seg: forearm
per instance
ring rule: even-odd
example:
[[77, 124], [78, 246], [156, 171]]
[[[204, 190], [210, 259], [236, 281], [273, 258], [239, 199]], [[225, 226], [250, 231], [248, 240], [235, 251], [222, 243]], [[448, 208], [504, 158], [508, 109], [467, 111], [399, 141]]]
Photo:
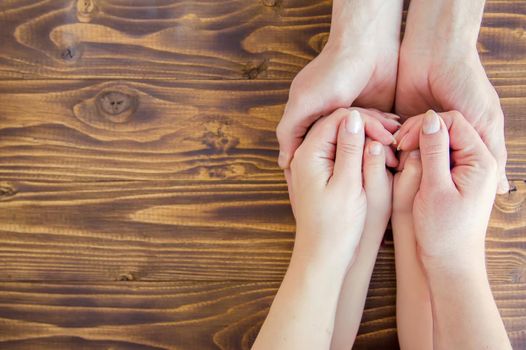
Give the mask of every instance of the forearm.
[[433, 327], [431, 299], [427, 282], [421, 262], [418, 257], [416, 240], [413, 227], [412, 213], [403, 214], [394, 212], [391, 221], [394, 240], [397, 283], [397, 319], [398, 337], [401, 349], [408, 350], [416, 349], [420, 350], [433, 349]]
[[433, 313], [434, 331], [434, 344], [436, 349], [511, 349], [507, 334], [492, 295], [485, 268], [483, 256], [470, 262], [466, 261], [453, 267], [428, 262], [424, 264], [430, 287]]
[[336, 317], [333, 337], [331, 345], [331, 350], [350, 349], [355, 340], [360, 324], [370, 281], [379, 248], [386, 226], [385, 224], [378, 227], [371, 227], [370, 223], [365, 224], [369, 229], [364, 231], [363, 235], [355, 254], [356, 258], [347, 273], [343, 282], [336, 312]]
[[476, 49], [477, 38], [480, 28], [484, 8], [485, 0], [412, 0], [409, 9], [403, 43], [404, 49], [418, 50], [435, 54], [449, 53], [454, 51], [467, 49], [469, 50]]
[[335, 314], [342, 281], [347, 267], [347, 263], [341, 263], [337, 260], [330, 258], [320, 262], [310, 261], [297, 254], [293, 253], [290, 265], [285, 277], [272, 305], [269, 313], [252, 348], [258, 350], [274, 349], [278, 350], [313, 349], [329, 349], [334, 325]]
[[333, 5], [332, 17], [330, 34], [329, 38], [331, 42], [337, 42], [344, 45], [376, 45], [378, 46], [395, 44], [399, 46], [401, 20], [402, 14], [403, 0], [391, 0], [387, 1], [379, 0], [334, 0]]

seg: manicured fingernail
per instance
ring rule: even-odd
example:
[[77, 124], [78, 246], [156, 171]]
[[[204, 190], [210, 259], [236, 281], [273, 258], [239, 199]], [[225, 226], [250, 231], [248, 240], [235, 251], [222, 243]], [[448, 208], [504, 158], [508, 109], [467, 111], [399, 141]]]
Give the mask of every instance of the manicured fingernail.
[[430, 111], [427, 111], [424, 117], [423, 125], [422, 126], [422, 130], [424, 134], [433, 134], [439, 131], [440, 129], [440, 120], [438, 114], [432, 110], [428, 110]]
[[411, 151], [409, 155], [409, 157], [414, 158], [420, 158], [420, 151], [418, 150], [413, 150], [415, 151]]
[[355, 134], [359, 133], [363, 128], [363, 121], [360, 114], [357, 110], [352, 110], [349, 116], [347, 116], [345, 124], [346, 130], [347, 132]]
[[383, 145], [378, 142], [375, 141], [371, 143], [369, 147], [369, 154], [375, 156], [380, 155], [383, 150]]
[[397, 130], [393, 135], [394, 140], [393, 144], [395, 144], [396, 146], [397, 142], [397, 137], [400, 131], [401, 130]]
[[404, 135], [400, 141], [399, 143], [398, 141], [397, 150], [398, 151], [402, 150], [402, 147], [406, 138], [407, 138], [408, 134], [407, 134], [405, 135]]

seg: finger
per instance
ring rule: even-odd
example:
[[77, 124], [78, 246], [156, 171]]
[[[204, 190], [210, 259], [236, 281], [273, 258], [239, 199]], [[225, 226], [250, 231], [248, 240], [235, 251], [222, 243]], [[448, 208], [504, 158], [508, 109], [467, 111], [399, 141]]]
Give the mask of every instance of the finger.
[[293, 184], [292, 179], [291, 169], [289, 168], [284, 170], [284, 174], [287, 184], [288, 191], [289, 195], [289, 198], [293, 214], [295, 218], [295, 215], [294, 209], [295, 207], [295, 200]]
[[391, 147], [387, 146], [384, 145], [384, 149], [386, 160], [386, 165], [391, 168], [395, 168], [398, 166], [399, 162], [398, 158], [396, 156], [394, 151]]
[[365, 146], [365, 150], [363, 156], [363, 170], [364, 188], [367, 189], [378, 192], [378, 190], [385, 182], [387, 178], [386, 160], [385, 155], [386, 155], [384, 146], [379, 142], [368, 139]]
[[386, 210], [390, 206], [391, 188], [388, 172], [386, 168], [386, 159], [385, 146], [376, 141], [368, 139], [366, 143], [363, 159], [363, 175], [364, 187], [367, 197], [368, 210], [373, 209], [375, 213], [382, 212]]
[[490, 151], [497, 161], [498, 171], [498, 176], [499, 182], [497, 190], [497, 194], [503, 194], [508, 193], [510, 188], [508, 179], [506, 175], [507, 150], [506, 148], [504, 132], [504, 127], [500, 127], [496, 133], [488, 133], [483, 135], [482, 139]]
[[396, 176], [395, 185], [394, 187], [393, 210], [397, 212], [411, 213], [412, 211], [414, 199], [420, 187], [422, 175], [422, 166], [420, 152], [418, 149], [410, 152], [404, 152], [405, 163], [403, 169]]
[[315, 118], [310, 117], [306, 120], [300, 120], [291, 112], [286, 112], [282, 118], [276, 129], [276, 134], [279, 144], [280, 150], [279, 148], [278, 165], [283, 169], [290, 167], [290, 162], [294, 153], [301, 143], [307, 130], [307, 124], [312, 122]]
[[379, 111], [375, 109], [363, 109], [359, 108], [360, 112], [364, 115], [369, 116], [379, 121], [385, 129], [389, 131], [391, 134], [396, 132], [401, 126], [400, 122], [397, 120], [393, 118], [389, 118], [387, 117], [388, 113], [386, 113]]
[[424, 115], [420, 115], [407, 119], [396, 134], [395, 137], [397, 148], [397, 150], [412, 150], [418, 148], [418, 139]]
[[401, 151], [399, 154], [399, 163], [397, 169], [399, 172], [403, 170], [405, 165], [405, 161], [406, 161], [411, 151]]
[[365, 137], [364, 130], [364, 123], [360, 113], [356, 110], [351, 110], [348, 114], [342, 121], [339, 126], [333, 177], [331, 181], [335, 184], [351, 191], [360, 189], [362, 186], [362, 162]]
[[422, 186], [428, 188], [440, 189], [452, 187], [453, 183], [451, 178], [449, 150], [450, 148], [448, 131], [443, 121], [438, 114], [431, 110], [426, 113], [422, 123], [419, 142], [423, 172], [422, 177]]
[[373, 117], [367, 113], [360, 112], [363, 117], [365, 128], [365, 132], [368, 137], [385, 145], [390, 145], [394, 143], [394, 138], [391, 132], [386, 129], [379, 120]]

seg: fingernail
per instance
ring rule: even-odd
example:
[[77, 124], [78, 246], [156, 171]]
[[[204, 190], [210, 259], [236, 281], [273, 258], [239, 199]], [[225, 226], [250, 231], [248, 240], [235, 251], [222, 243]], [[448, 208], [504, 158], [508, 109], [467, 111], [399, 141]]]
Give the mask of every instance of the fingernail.
[[395, 144], [396, 146], [397, 142], [397, 137], [400, 131], [401, 130], [397, 130], [393, 135], [394, 140], [393, 144]]
[[397, 151], [401, 151], [402, 149], [403, 144], [408, 135], [407, 133], [406, 135], [404, 135], [400, 141], [397, 146]]
[[375, 141], [376, 142], [372, 142], [369, 147], [369, 154], [375, 156], [380, 155], [383, 150], [383, 145]]
[[411, 151], [409, 155], [409, 157], [414, 158], [420, 158], [420, 151], [418, 150], [413, 150], [415, 151]]
[[422, 130], [424, 134], [433, 134], [439, 131], [440, 129], [440, 120], [438, 114], [432, 110], [428, 110], [430, 111], [427, 111], [424, 117], [423, 125], [422, 126]]
[[359, 133], [363, 128], [363, 121], [360, 114], [357, 110], [352, 110], [349, 116], [347, 116], [345, 124], [346, 130], [347, 132], [355, 134]]

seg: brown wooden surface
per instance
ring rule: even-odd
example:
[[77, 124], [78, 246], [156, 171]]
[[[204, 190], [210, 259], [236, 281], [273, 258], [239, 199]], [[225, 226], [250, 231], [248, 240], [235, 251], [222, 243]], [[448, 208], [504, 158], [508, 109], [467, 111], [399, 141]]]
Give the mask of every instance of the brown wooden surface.
[[[155, 0], [1, 0], [0, 5], [0, 349], [249, 349], [287, 267], [293, 242], [294, 224], [283, 177], [276, 165], [277, 147], [274, 131], [286, 101], [290, 80], [323, 47], [329, 27], [331, 3], [324, 0]], [[506, 131], [509, 154], [508, 172], [516, 190], [497, 199], [488, 234], [488, 268], [493, 290], [515, 349], [526, 349], [526, 126], [523, 117], [526, 106], [526, 0], [488, 1], [478, 46], [488, 75], [498, 90], [506, 115]], [[395, 284], [392, 238], [380, 250], [357, 343], [356, 349], [396, 349]]]

